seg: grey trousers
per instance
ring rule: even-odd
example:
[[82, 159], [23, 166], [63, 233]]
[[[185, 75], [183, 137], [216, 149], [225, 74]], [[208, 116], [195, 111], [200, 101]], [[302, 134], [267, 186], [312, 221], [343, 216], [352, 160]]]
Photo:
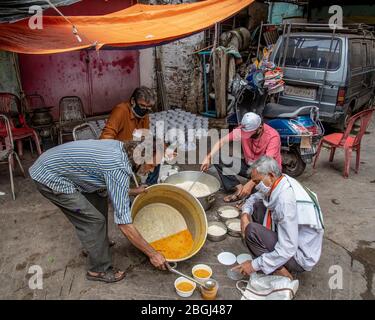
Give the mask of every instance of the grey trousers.
[[104, 272], [112, 267], [112, 261], [107, 233], [108, 223], [108, 198], [100, 196], [98, 193], [85, 193], [77, 192], [73, 194], [65, 194], [56, 192], [44, 185], [34, 181], [40, 193], [46, 198], [60, 208], [75, 228], [77, 235], [83, 246], [88, 251], [88, 270], [94, 272]]
[[[253, 256], [258, 257], [265, 253], [271, 252], [273, 251], [278, 240], [277, 232], [268, 229], [263, 226], [263, 222], [266, 212], [266, 208], [261, 200], [254, 204], [254, 211], [252, 217], [253, 221], [247, 227], [245, 233], [245, 240], [248, 247], [250, 251]], [[305, 271], [295, 260], [293, 256], [284, 266], [289, 272], [300, 273]], [[282, 267], [278, 268], [281, 269]]]

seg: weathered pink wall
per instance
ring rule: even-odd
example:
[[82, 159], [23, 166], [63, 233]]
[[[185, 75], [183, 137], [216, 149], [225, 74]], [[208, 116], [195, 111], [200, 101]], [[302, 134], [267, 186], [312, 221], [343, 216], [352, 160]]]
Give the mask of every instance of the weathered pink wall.
[[139, 85], [139, 64], [138, 51], [122, 50], [114, 50], [88, 51], [87, 50], [49, 55], [19, 55], [19, 59], [21, 78], [23, 89], [27, 94], [37, 93], [43, 96], [47, 105], [54, 106], [53, 115], [56, 120], [58, 116], [58, 108], [59, 100], [64, 96], [74, 95], [79, 96], [82, 100], [84, 105], [85, 113], [89, 115], [101, 114], [109, 111], [118, 103], [129, 98], [134, 89]]
[[[77, 95], [82, 99], [85, 111], [87, 115], [101, 114], [109, 111], [118, 103], [129, 98], [133, 90], [140, 84], [139, 67], [139, 52], [126, 50], [102, 50], [96, 51], [81, 51], [49, 55], [19, 55], [19, 60], [23, 90], [28, 94], [38, 93], [44, 97], [47, 105], [56, 106], [53, 110], [54, 119], [58, 119], [58, 104], [62, 96]], [[66, 15], [98, 15], [110, 13], [124, 9], [138, 2], [133, 0], [85, 0], [69, 6], [58, 8]], [[49, 9], [44, 12], [45, 15], [58, 15], [53, 9]]]

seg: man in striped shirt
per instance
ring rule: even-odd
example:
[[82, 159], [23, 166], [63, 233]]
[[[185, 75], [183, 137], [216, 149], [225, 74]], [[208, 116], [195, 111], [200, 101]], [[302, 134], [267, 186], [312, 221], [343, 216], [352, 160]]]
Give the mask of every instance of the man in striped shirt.
[[[114, 221], [130, 242], [147, 255], [154, 266], [160, 269], [165, 269], [165, 258], [148, 244], [133, 225], [130, 210], [129, 195], [136, 195], [145, 191], [144, 187], [133, 189], [128, 188], [132, 174], [132, 166], [136, 165], [130, 161], [123, 143], [115, 140], [80, 140], [60, 145], [43, 153], [29, 169], [30, 174], [41, 194], [61, 209], [76, 229], [77, 235], [88, 253], [89, 261], [89, 267], [86, 277], [90, 280], [97, 280], [107, 282], [115, 282], [121, 280], [125, 277], [125, 273], [112, 267], [110, 248], [107, 232], [108, 227], [107, 222], [108, 204], [107, 193], [111, 200], [114, 210]], [[158, 163], [154, 152], [153, 164], [144, 164], [139, 167], [140, 170], [148, 172], [152, 171]]]

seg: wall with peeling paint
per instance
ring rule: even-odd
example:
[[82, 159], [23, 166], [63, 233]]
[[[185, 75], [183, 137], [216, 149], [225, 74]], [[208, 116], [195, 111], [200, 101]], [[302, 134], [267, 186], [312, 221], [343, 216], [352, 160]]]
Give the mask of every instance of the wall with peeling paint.
[[[171, 106], [177, 106], [192, 112], [197, 112], [203, 108], [203, 90], [202, 69], [198, 54], [192, 54], [196, 51], [204, 47], [204, 32], [198, 34], [161, 46], [162, 58], [164, 69], [164, 77], [168, 100]], [[141, 84], [149, 86], [152, 84], [152, 88], [156, 90], [156, 82], [154, 60], [155, 58], [153, 49], [141, 50], [140, 59], [140, 72]], [[197, 1], [175, 0], [144, 0], [139, 2], [150, 4], [175, 4], [193, 2]]]
[[79, 96], [82, 100], [86, 115], [102, 114], [110, 111], [116, 104], [129, 98], [133, 91], [139, 84], [139, 74], [138, 51], [122, 50], [102, 50], [98, 52], [94, 51], [80, 51], [50, 55], [19, 55], [19, 61], [22, 83], [24, 91], [28, 94], [38, 93], [42, 95], [48, 105], [55, 106], [53, 113], [55, 120], [58, 116], [58, 108], [59, 100], [64, 96]]
[[194, 54], [194, 52], [204, 47], [204, 34], [202, 33], [185, 38], [164, 46], [162, 50], [164, 69], [164, 75], [166, 83], [167, 93], [169, 104], [172, 106], [178, 106], [192, 112], [197, 112], [203, 106], [203, 93], [202, 70], [200, 59], [198, 54]]
[[[62, 96], [71, 95], [78, 95], [83, 100], [85, 111], [88, 115], [98, 114], [110, 111], [114, 105], [129, 97], [134, 88], [141, 84], [156, 89], [156, 82], [154, 60], [154, 48], [139, 51], [102, 50], [98, 53], [91, 51], [87, 53], [84, 51], [61, 54], [40, 56], [21, 55], [20, 65], [24, 90], [27, 94], [38, 93], [43, 95], [48, 105], [56, 106], [53, 112], [54, 118], [58, 116], [58, 102]], [[170, 105], [177, 106], [193, 112], [201, 110], [203, 106], [203, 88], [201, 64], [198, 55], [192, 53], [204, 46], [204, 37], [202, 33], [162, 46], [165, 84]], [[87, 5], [77, 4], [62, 9], [65, 14], [78, 14], [84, 10], [85, 15], [88, 12], [98, 13], [100, 0], [90, 1], [84, 1]], [[184, 0], [153, 0], [142, 2], [154, 4], [193, 2]], [[116, 62], [127, 59], [135, 59], [131, 70]], [[111, 1], [102, 8], [108, 11], [108, 4], [115, 4], [117, 10], [119, 1]], [[129, 5], [132, 1], [124, 1], [125, 7]], [[82, 55], [86, 55], [83, 60]]]
[[14, 66], [12, 55], [12, 53], [3, 51], [0, 51], [0, 92], [9, 92], [19, 96], [19, 89], [17, 80], [16, 76], [16, 72]]
[[303, 6], [301, 6], [289, 3], [277, 2], [272, 2], [269, 6], [269, 15], [268, 22], [274, 24], [281, 24], [283, 20], [283, 19], [291, 17], [303, 17], [304, 9], [303, 11]]
[[[134, 89], [139, 86], [139, 52], [135, 50], [117, 50], [103, 50], [97, 51], [87, 50], [49, 55], [19, 55], [19, 61], [22, 85], [26, 94], [38, 93], [44, 97], [47, 105], [54, 106], [53, 113], [54, 118], [58, 119], [58, 108], [59, 100], [64, 96], [76, 95], [82, 99], [85, 111], [88, 116], [110, 112], [114, 106], [130, 97]], [[99, 15], [125, 9], [136, 2], [132, 0], [85, 0], [73, 5], [59, 8], [66, 15]], [[46, 14], [55, 15], [58, 14], [49, 8]]]

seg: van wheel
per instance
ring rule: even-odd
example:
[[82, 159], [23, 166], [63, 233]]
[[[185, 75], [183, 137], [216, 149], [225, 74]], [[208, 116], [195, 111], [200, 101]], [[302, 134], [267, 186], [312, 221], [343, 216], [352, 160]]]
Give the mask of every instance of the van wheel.
[[282, 156], [283, 172], [292, 177], [297, 177], [301, 175], [304, 171], [306, 167], [306, 164], [302, 159], [300, 155], [297, 150], [291, 150], [286, 152], [282, 152]]

